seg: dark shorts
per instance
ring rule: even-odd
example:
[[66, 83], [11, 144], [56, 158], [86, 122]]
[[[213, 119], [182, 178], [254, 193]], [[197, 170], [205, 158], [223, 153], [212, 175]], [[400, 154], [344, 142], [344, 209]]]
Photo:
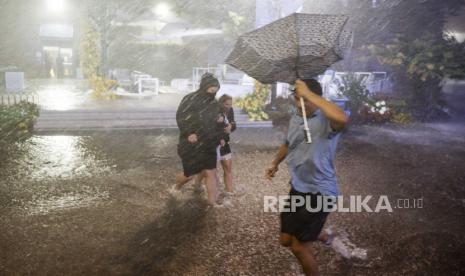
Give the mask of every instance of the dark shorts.
[[310, 202], [310, 206], [315, 209], [317, 205], [317, 197], [322, 195], [320, 194], [306, 193], [302, 193], [292, 189], [288, 195], [292, 196], [296, 195], [305, 197], [305, 202], [304, 206], [297, 206], [295, 212], [281, 212], [280, 216], [281, 222], [281, 233], [285, 233], [293, 236], [301, 242], [307, 242], [316, 241], [320, 233], [323, 228], [329, 213], [322, 210], [315, 212], [308, 211], [306, 207], [308, 199]]
[[220, 156], [224, 156], [228, 154], [232, 153], [229, 143], [225, 144], [225, 146], [221, 147], [220, 148]]
[[183, 172], [186, 177], [189, 177], [197, 174], [204, 170], [209, 170], [216, 169], [217, 163], [217, 157], [215, 151], [206, 151], [192, 148], [186, 150], [186, 148], [178, 146], [178, 154], [182, 160]]

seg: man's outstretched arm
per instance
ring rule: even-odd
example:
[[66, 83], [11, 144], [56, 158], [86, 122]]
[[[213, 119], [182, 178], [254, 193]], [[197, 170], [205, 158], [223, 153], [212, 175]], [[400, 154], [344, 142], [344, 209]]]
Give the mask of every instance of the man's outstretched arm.
[[284, 160], [286, 156], [288, 151], [288, 147], [286, 144], [282, 144], [279, 149], [277, 154], [272, 162], [272, 166], [266, 170], [266, 175], [267, 179], [271, 180], [275, 175], [278, 170], [279, 164]]

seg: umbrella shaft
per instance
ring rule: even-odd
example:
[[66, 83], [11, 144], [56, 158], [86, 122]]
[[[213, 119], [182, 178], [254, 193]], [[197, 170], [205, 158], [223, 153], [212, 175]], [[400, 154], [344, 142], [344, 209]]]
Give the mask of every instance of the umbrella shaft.
[[301, 105], [303, 118], [304, 122], [304, 129], [306, 133], [307, 143], [311, 143], [312, 142], [311, 139], [310, 130], [308, 125], [306, 113], [304, 100], [303, 97], [300, 97], [300, 101]]

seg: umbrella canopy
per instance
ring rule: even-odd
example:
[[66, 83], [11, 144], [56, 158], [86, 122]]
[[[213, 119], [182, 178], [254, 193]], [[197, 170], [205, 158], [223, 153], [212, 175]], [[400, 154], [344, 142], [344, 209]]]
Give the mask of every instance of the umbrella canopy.
[[344, 51], [350, 46], [351, 33], [344, 28], [349, 17], [342, 15], [329, 15], [294, 13], [253, 31], [240, 36], [232, 51], [226, 60], [226, 63], [244, 72], [264, 84], [279, 82], [293, 83], [298, 78], [311, 78], [323, 73], [330, 65], [343, 58]]

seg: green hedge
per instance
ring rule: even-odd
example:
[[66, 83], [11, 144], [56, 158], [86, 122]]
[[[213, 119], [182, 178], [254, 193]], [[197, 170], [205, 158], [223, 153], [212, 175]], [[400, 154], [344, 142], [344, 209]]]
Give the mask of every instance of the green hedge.
[[8, 106], [0, 105], [0, 144], [5, 143], [10, 143], [21, 140], [27, 139], [31, 134], [35, 121], [39, 114], [39, 110], [37, 105], [32, 103], [22, 102], [14, 105]]

